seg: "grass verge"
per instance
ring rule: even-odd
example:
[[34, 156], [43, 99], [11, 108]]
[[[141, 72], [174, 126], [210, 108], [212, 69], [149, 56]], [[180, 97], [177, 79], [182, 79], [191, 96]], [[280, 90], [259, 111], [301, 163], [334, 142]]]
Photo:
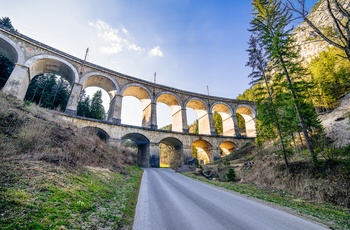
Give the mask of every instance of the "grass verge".
[[107, 169], [95, 167], [83, 167], [69, 168], [56, 166], [42, 161], [10, 161], [1, 163], [0, 172], [0, 229], [117, 229], [131, 229], [133, 220], [142, 173], [142, 170], [137, 167], [131, 166], [126, 167], [127, 172], [124, 174], [113, 172]]
[[284, 191], [270, 190], [261, 189], [254, 185], [249, 184], [233, 183], [224, 182], [207, 180], [207, 179], [200, 176], [195, 175], [191, 172], [183, 173], [183, 174], [194, 179], [210, 184], [230, 190], [243, 194], [249, 197], [252, 197], [275, 204], [281, 206], [290, 208], [304, 215], [315, 218], [322, 223], [334, 229], [350, 229], [350, 210], [344, 209], [327, 204], [321, 203], [314, 203], [306, 200], [302, 200]]

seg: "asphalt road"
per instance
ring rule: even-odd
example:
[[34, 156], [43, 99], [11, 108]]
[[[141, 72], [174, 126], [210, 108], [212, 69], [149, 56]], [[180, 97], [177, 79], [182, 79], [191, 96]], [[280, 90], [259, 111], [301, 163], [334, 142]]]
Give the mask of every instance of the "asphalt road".
[[263, 204], [248, 199], [230, 192], [186, 177], [176, 173], [170, 169], [163, 169], [145, 168], [141, 184], [133, 227], [134, 230], [193, 230], [197, 229], [204, 230], [236, 229], [259, 230], [266, 229], [270, 230], [295, 229], [305, 230], [320, 229], [327, 229], [319, 225], [301, 218]]

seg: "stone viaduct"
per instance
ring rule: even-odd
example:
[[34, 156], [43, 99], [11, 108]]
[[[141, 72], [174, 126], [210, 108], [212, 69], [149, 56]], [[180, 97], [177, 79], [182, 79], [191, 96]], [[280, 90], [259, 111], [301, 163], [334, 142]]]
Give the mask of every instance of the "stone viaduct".
[[[243, 101], [206, 95], [181, 90], [139, 79], [90, 63], [48, 46], [17, 32], [13, 32], [0, 28], [0, 55], [12, 61], [16, 65], [1, 91], [15, 96], [19, 99], [23, 100], [30, 82], [36, 76], [45, 73], [53, 73], [65, 78], [71, 84], [71, 94], [64, 114], [52, 112], [59, 119], [71, 122], [80, 127], [94, 127], [101, 132], [105, 133], [109, 142], [119, 142], [123, 140], [132, 140], [138, 145], [140, 154], [140, 165], [159, 167], [159, 142], [172, 147], [183, 156], [184, 163], [192, 154], [192, 146], [198, 150], [198, 158], [204, 163], [208, 163], [219, 157], [223, 154], [227, 154], [240, 147], [255, 137], [255, 103], [248, 101]], [[83, 89], [92, 86], [100, 87], [108, 93], [110, 98], [110, 105], [106, 122], [76, 116], [79, 96]], [[143, 108], [142, 123], [141, 127], [127, 125], [121, 120], [123, 97], [132, 96], [140, 100]], [[172, 114], [172, 131], [159, 130], [157, 124], [157, 103], [164, 103], [170, 107]], [[188, 133], [188, 127], [186, 111], [187, 107], [193, 109], [197, 115], [199, 135]], [[214, 111], [221, 115], [223, 123], [223, 134], [219, 135], [216, 134], [212, 115]], [[245, 121], [245, 132], [241, 134], [238, 127], [237, 114], [241, 115]]]

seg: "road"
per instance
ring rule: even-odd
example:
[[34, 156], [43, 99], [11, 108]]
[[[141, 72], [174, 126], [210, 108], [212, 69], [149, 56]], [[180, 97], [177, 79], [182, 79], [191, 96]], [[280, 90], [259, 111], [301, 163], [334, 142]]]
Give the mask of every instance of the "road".
[[145, 168], [141, 184], [133, 227], [134, 230], [196, 230], [245, 229], [249, 230], [260, 229], [276, 230], [289, 229], [305, 229], [309, 230], [316, 229], [328, 229], [319, 225], [288, 213], [257, 202], [230, 192], [186, 177], [177, 173], [170, 169], [165, 169]]

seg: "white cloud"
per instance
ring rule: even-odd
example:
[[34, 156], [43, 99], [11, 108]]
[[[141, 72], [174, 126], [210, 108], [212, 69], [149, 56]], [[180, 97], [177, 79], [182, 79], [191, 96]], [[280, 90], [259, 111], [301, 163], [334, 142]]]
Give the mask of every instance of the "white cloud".
[[119, 29], [114, 28], [105, 22], [99, 19], [94, 23], [90, 22], [89, 25], [94, 27], [97, 29], [98, 33], [98, 37], [102, 39], [102, 41], [107, 44], [100, 47], [100, 51], [106, 54], [113, 54], [121, 52], [124, 50], [132, 50], [130, 51], [140, 52], [144, 51], [144, 49], [136, 44], [135, 44], [131, 42], [129, 37], [129, 33], [125, 27], [121, 28], [122, 33], [120, 33]]
[[160, 48], [159, 46], [156, 46], [153, 48], [148, 52], [149, 56], [156, 56], [163, 57], [163, 53]]

